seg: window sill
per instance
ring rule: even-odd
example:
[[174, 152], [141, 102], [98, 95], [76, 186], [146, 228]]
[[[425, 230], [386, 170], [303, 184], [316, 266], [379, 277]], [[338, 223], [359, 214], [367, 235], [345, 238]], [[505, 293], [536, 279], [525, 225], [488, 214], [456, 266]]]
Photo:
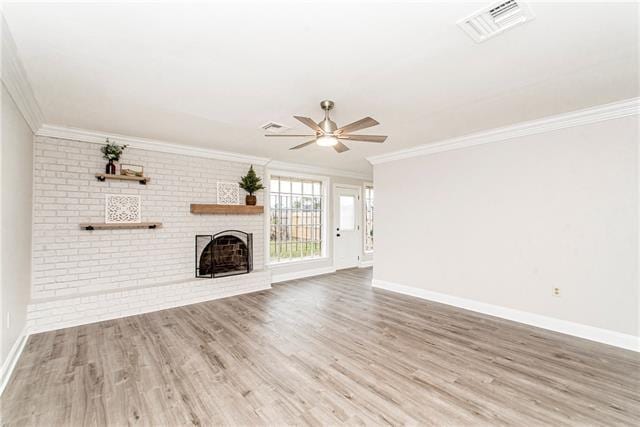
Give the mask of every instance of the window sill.
[[307, 258], [288, 261], [270, 262], [267, 265], [270, 269], [273, 268], [296, 265], [313, 263], [323, 261], [328, 261], [330, 258], [327, 256], [323, 256], [321, 257]]

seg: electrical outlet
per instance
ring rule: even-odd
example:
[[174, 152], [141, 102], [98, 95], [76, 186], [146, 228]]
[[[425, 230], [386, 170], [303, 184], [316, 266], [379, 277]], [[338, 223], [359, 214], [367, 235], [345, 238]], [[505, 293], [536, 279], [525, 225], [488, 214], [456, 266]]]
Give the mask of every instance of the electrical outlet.
[[560, 288], [558, 287], [553, 287], [552, 290], [552, 295], [556, 297], [559, 297], [560, 295]]

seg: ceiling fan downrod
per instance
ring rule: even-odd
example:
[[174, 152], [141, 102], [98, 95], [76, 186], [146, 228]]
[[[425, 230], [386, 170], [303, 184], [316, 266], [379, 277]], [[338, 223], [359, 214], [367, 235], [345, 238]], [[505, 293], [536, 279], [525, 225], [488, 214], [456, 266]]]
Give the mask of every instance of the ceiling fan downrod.
[[318, 123], [318, 125], [326, 136], [330, 137], [334, 136], [334, 133], [338, 128], [335, 122], [332, 121], [329, 117], [329, 111], [334, 108], [334, 102], [329, 100], [325, 100], [320, 103], [321, 108], [325, 111], [325, 117], [322, 121]]

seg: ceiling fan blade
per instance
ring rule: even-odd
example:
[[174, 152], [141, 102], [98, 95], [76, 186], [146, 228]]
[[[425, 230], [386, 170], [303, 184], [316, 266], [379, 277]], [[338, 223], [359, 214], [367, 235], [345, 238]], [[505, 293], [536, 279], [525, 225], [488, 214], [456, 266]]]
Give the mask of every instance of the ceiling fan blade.
[[347, 146], [340, 142], [338, 142], [332, 147], [339, 153], [341, 153], [349, 150], [349, 148]]
[[355, 141], [360, 141], [380, 143], [385, 142], [388, 136], [376, 135], [360, 135], [346, 134], [342, 134], [337, 137], [340, 139]]
[[324, 132], [319, 126], [319, 125], [310, 118], [306, 117], [298, 116], [292, 116], [307, 126], [315, 131], [320, 133], [323, 134]]
[[316, 142], [316, 140], [314, 139], [310, 141], [308, 141], [306, 142], [290, 148], [289, 150], [294, 150], [299, 149]]
[[374, 126], [380, 123], [370, 117], [366, 117], [342, 127], [336, 130], [335, 133], [343, 134], [352, 132]]
[[263, 136], [268, 137], [314, 137], [317, 135], [303, 134], [266, 134]]

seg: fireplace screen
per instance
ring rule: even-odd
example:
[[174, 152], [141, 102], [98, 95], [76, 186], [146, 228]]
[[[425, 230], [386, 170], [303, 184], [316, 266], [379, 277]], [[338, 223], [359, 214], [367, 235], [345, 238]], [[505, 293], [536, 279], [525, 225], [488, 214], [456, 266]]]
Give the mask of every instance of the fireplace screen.
[[197, 235], [195, 243], [196, 255], [196, 277], [208, 278], [221, 277], [248, 273], [252, 271], [252, 234], [236, 230], [228, 230], [214, 235]]

